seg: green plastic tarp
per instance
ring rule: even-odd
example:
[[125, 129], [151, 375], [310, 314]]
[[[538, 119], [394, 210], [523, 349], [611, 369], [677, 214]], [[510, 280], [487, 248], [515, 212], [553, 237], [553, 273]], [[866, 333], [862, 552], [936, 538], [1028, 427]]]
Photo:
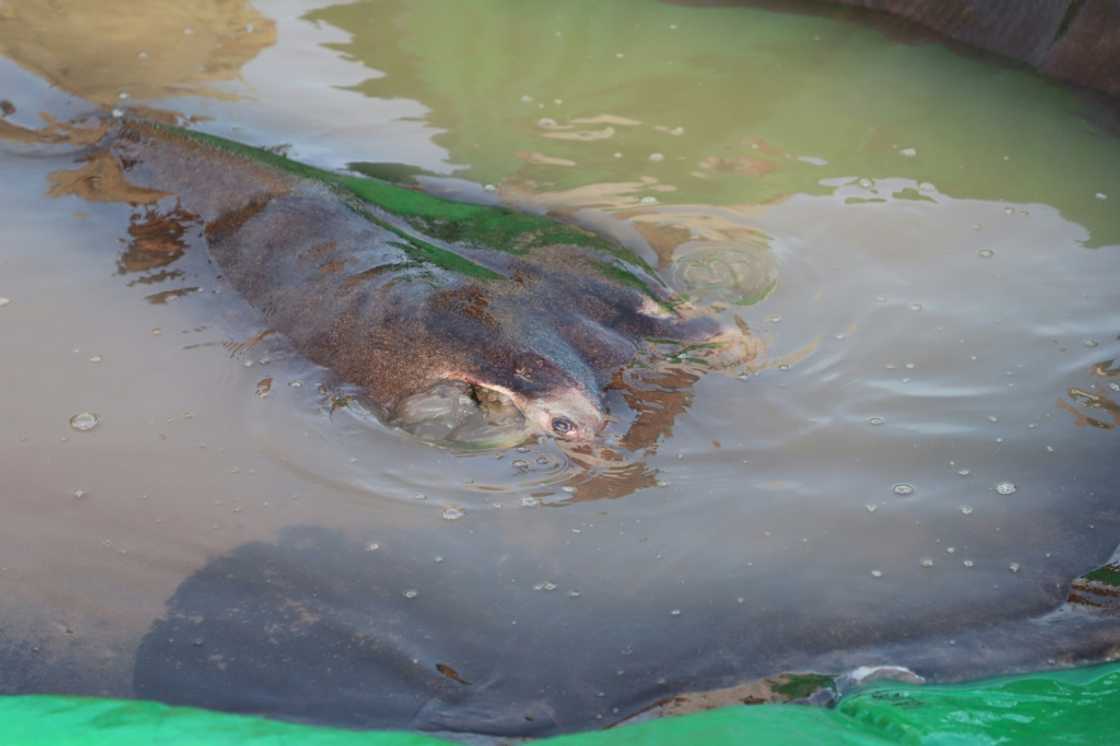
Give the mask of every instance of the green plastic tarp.
[[[811, 744], [878, 746], [889, 744], [918, 744], [934, 746], [1001, 744], [1120, 744], [1120, 663], [1092, 667], [1001, 678], [959, 685], [878, 684], [843, 698], [831, 709], [798, 705], [762, 705], [733, 707], [681, 717], [658, 719], [612, 729], [558, 737], [539, 742], [551, 746], [609, 746], [701, 744], [705, 746]], [[339, 730], [146, 702], [42, 695], [0, 697], [0, 743], [4, 746], [330, 746], [442, 746], [448, 742], [422, 734]]]

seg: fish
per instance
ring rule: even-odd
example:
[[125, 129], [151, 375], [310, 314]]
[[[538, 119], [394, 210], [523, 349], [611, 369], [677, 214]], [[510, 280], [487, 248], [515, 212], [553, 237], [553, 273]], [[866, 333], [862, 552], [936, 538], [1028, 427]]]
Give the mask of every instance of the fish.
[[[747, 347], [745, 331], [693, 306], [629, 249], [571, 223], [499, 206], [452, 201], [395, 183], [303, 164], [278, 153], [171, 124], [130, 116], [111, 122], [98, 144], [84, 152], [79, 172], [119, 183], [132, 204], [169, 202], [202, 225], [209, 252], [227, 282], [304, 356], [364, 390], [380, 418], [392, 423], [441, 386], [462, 385], [484, 404], [495, 395], [512, 404], [534, 432], [583, 444], [598, 437], [609, 417], [605, 393], [621, 371], [665, 347], [688, 351], [691, 359], [716, 359], [709, 351]], [[84, 176], [72, 176], [55, 184], [54, 194], [89, 188]]]

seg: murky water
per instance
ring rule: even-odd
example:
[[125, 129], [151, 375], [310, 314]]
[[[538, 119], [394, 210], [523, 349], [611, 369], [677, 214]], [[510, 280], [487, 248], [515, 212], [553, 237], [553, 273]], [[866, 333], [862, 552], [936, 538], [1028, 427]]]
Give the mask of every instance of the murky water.
[[[1064, 599], [1069, 580], [1104, 561], [1120, 542], [1117, 457], [1120, 387], [1120, 145], [1095, 102], [1015, 68], [951, 51], [898, 26], [871, 27], [842, 16], [778, 12], [748, 4], [355, 2], [155, 3], [40, 4], [9, 1], [0, 7], [0, 123], [41, 127], [40, 111], [63, 122], [94, 107], [145, 107], [198, 117], [202, 129], [286, 151], [299, 160], [415, 179], [430, 190], [557, 213], [620, 238], [713, 312], [742, 315], [767, 348], [748, 376], [648, 381], [613, 399], [623, 463], [586, 464], [546, 442], [477, 453], [428, 446], [343, 403], [344, 386], [291, 352], [219, 278], [196, 231], [175, 221], [173, 200], [157, 213], [94, 200], [75, 178], [75, 146], [8, 141], [0, 143], [0, 475], [0, 692], [63, 691], [145, 697], [336, 723], [535, 734], [611, 722], [662, 695], [802, 666], [905, 658], [907, 640], [939, 649], [971, 628], [1043, 614]], [[947, 658], [921, 672], [948, 678], [985, 669]]]

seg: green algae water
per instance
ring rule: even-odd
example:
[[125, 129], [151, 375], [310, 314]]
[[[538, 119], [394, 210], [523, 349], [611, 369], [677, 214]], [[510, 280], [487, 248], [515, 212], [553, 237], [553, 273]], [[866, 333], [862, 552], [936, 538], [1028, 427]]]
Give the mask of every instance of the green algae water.
[[177, 113], [199, 131], [275, 151], [347, 179], [358, 173], [388, 175], [426, 193], [562, 219], [620, 242], [711, 314], [744, 320], [766, 349], [743, 376], [635, 378], [611, 393], [613, 459], [592, 459], [544, 440], [479, 453], [431, 446], [382, 425], [352, 403], [345, 383], [296, 356], [226, 284], [208, 260], [203, 232], [168, 199], [147, 208], [97, 200], [98, 190], [126, 190], [70, 146], [0, 140], [0, 412], [0, 693], [133, 697], [331, 725], [540, 736], [610, 725], [669, 695], [794, 670], [834, 675], [859, 665], [898, 664], [936, 683], [1103, 659], [1120, 641], [1120, 629], [1091, 602], [1120, 539], [1116, 454], [1120, 407], [1120, 149], [1114, 109], [1011, 65], [943, 46], [908, 27], [799, 4], [624, 2], [357, 2], [159, 3], [39, 4], [9, 1], [0, 8], [0, 126], [42, 127], [41, 111], [63, 122], [102, 107]]

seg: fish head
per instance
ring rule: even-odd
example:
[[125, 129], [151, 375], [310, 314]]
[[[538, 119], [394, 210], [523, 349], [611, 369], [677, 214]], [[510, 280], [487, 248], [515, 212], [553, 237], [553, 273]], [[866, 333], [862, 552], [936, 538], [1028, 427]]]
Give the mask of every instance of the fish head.
[[603, 428], [606, 422], [606, 413], [599, 401], [578, 386], [569, 386], [518, 401], [516, 394], [513, 398], [526, 420], [534, 424], [541, 431], [561, 441], [584, 442], [593, 440]]
[[493, 391], [508, 399], [520, 412], [532, 429], [561, 441], [586, 442], [594, 440], [608, 420], [605, 405], [593, 379], [578, 375], [580, 365], [566, 365], [536, 354], [519, 356], [510, 370], [502, 371], [502, 375], [473, 377], [468, 381], [477, 387]]

